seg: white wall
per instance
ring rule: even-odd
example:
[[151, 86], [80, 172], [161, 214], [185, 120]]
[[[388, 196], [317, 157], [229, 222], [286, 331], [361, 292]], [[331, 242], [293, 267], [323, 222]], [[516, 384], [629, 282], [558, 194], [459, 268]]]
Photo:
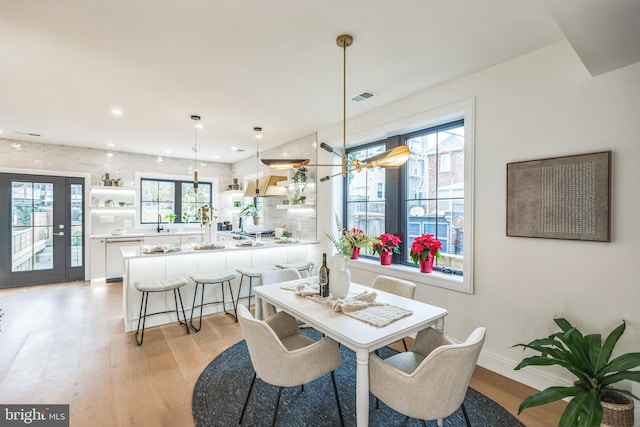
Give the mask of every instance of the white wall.
[[[487, 340], [479, 363], [493, 370], [538, 388], [546, 387], [559, 380], [547, 375], [566, 377], [562, 371], [550, 369], [530, 370], [518, 372], [511, 370], [523, 356], [522, 350], [510, 347], [557, 331], [552, 318], [565, 317], [586, 332], [607, 334], [625, 318], [628, 325], [615, 353], [640, 351], [640, 264], [637, 260], [640, 237], [640, 191], [640, 63], [592, 78], [566, 42], [562, 42], [413, 96], [358, 117], [354, 134], [365, 129], [384, 128], [387, 124], [467, 98], [475, 97], [475, 225], [474, 296], [422, 284], [418, 286], [417, 299], [447, 308], [446, 332], [457, 340], [463, 340], [476, 325], [487, 326]], [[612, 241], [608, 243], [506, 237], [506, 164], [510, 162], [601, 151], [613, 150], [611, 207]], [[319, 230], [327, 230], [331, 224], [332, 210], [340, 212], [336, 199], [326, 194], [332, 187], [320, 184], [318, 198], [335, 202], [319, 205]], [[339, 140], [338, 126], [318, 131], [318, 142]], [[365, 274], [356, 273], [353, 281], [372, 279]], [[361, 135], [348, 138], [350, 143], [358, 142]]]

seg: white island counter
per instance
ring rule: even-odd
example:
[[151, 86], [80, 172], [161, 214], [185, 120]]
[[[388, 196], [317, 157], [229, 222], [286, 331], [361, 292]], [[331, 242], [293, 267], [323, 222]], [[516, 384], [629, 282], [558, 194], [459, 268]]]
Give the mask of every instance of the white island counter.
[[[222, 249], [210, 250], [189, 250], [167, 253], [142, 254], [140, 247], [121, 247], [124, 260], [123, 287], [123, 311], [125, 332], [136, 330], [142, 294], [135, 289], [134, 282], [158, 279], [179, 275], [188, 278], [190, 275], [211, 273], [223, 270], [234, 270], [242, 268], [289, 263], [301, 260], [308, 260], [319, 266], [321, 256], [317, 242], [303, 242], [287, 244], [278, 244], [267, 240], [260, 246], [238, 247], [235, 241], [220, 242], [226, 246]], [[148, 313], [174, 310], [173, 292], [165, 293], [150, 293], [148, 303]], [[194, 297], [195, 283], [189, 280], [189, 284], [180, 289], [187, 319], [190, 317]], [[177, 321], [175, 311], [169, 313], [151, 316], [146, 319], [146, 328]], [[222, 301], [221, 286], [207, 285], [205, 289], [205, 301]], [[203, 315], [211, 314], [223, 311], [222, 303], [204, 307]], [[238, 296], [240, 277], [239, 273], [237, 278], [231, 282], [234, 298]], [[246, 298], [249, 292], [248, 279], [244, 278], [240, 298]], [[232, 310], [231, 298], [225, 285], [227, 309]]]

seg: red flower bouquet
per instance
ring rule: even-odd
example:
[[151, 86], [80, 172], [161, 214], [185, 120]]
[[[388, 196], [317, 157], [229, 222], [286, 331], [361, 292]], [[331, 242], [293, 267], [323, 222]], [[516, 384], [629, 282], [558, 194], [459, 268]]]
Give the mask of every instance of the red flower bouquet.
[[434, 238], [434, 234], [422, 234], [414, 239], [410, 251], [410, 255], [414, 263], [417, 265], [420, 259], [424, 260], [428, 258], [430, 253], [434, 257], [441, 257], [440, 250], [443, 247], [440, 241]]
[[378, 239], [381, 243], [373, 243], [372, 248], [374, 254], [380, 255], [384, 252], [391, 253], [400, 253], [399, 244], [401, 241], [399, 237], [390, 233], [386, 233], [379, 236]]

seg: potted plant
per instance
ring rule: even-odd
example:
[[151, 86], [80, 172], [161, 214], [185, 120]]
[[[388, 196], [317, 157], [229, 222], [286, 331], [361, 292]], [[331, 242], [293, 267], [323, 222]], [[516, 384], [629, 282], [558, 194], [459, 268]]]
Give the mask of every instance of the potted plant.
[[248, 204], [240, 211], [239, 216], [242, 217], [253, 217], [254, 226], [255, 225], [259, 225], [260, 223], [259, 209], [261, 209], [255, 204]]
[[431, 273], [433, 264], [434, 257], [441, 257], [440, 250], [442, 246], [441, 242], [435, 238], [433, 234], [422, 234], [414, 239], [410, 249], [410, 256], [415, 264], [419, 264], [421, 273]]
[[165, 214], [165, 219], [167, 219], [170, 224], [173, 224], [176, 218], [176, 217], [175, 213], [171, 213], [173, 212]]
[[[544, 338], [534, 340], [527, 344], [516, 345], [536, 351], [541, 354], [523, 359], [514, 369], [518, 370], [527, 366], [540, 366], [559, 365], [575, 375], [577, 379], [573, 386], [557, 386], [548, 388], [523, 400], [519, 408], [519, 413], [528, 408], [541, 405], [568, 397], [572, 397], [560, 419], [559, 426], [599, 426], [601, 422], [611, 426], [633, 425], [633, 400], [626, 396], [639, 399], [629, 391], [611, 387], [621, 380], [640, 382], [640, 371], [630, 371], [640, 365], [640, 353], [627, 353], [611, 359], [614, 347], [625, 330], [625, 322], [613, 330], [603, 342], [600, 334], [583, 335], [576, 327], [563, 318], [553, 320], [560, 327], [561, 331]], [[619, 411], [610, 414], [605, 411], [603, 417], [603, 407], [611, 406], [608, 401], [622, 398], [625, 414]], [[622, 422], [615, 422], [612, 418], [627, 418]]]
[[190, 221], [190, 213], [186, 211], [185, 210], [182, 214], [182, 222], [185, 223], [189, 223]]
[[204, 228], [204, 235], [209, 243], [214, 243], [217, 239], [217, 227], [212, 227], [212, 223], [217, 219], [217, 215], [215, 215], [216, 208], [213, 207], [211, 203], [206, 203], [197, 208], [196, 219], [200, 222], [201, 228]]
[[379, 255], [380, 259], [381, 265], [390, 265], [391, 259], [393, 253], [400, 254], [399, 243], [401, 243], [400, 237], [390, 233], [384, 233], [378, 237], [379, 243], [374, 243], [372, 246], [373, 253]]
[[357, 259], [359, 256], [359, 250], [362, 248], [367, 248], [372, 249], [373, 244], [380, 243], [378, 239], [368, 235], [362, 230], [356, 228], [346, 229], [343, 228], [338, 216], [335, 214], [336, 225], [341, 238], [337, 239], [333, 234], [324, 233], [334, 245], [339, 254], [346, 259]]
[[305, 198], [304, 193], [307, 187], [308, 169], [304, 166], [297, 169], [293, 177], [294, 185], [294, 191], [293, 204], [304, 203]]

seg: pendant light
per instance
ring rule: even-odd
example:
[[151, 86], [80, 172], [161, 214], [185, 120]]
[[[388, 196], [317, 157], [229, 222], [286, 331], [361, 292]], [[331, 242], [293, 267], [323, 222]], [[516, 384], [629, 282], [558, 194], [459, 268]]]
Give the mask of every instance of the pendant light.
[[342, 159], [340, 164], [310, 164], [310, 160], [306, 159], [262, 159], [262, 162], [274, 170], [285, 170], [297, 168], [302, 166], [317, 167], [341, 167], [341, 172], [335, 174], [322, 177], [319, 181], [326, 181], [336, 176], [341, 175], [344, 179], [348, 173], [376, 167], [387, 168], [397, 168], [404, 164], [409, 158], [411, 153], [408, 147], [404, 146], [399, 146], [374, 156], [361, 161], [357, 159], [348, 160], [346, 150], [346, 49], [353, 44], [353, 36], [346, 34], [339, 36], [336, 40], [337, 45], [343, 49], [343, 117], [342, 152], [338, 153], [330, 146], [322, 142], [320, 147]]
[[[262, 127], [254, 127], [253, 129], [256, 135], [256, 173], [255, 182], [256, 180], [255, 189], [255, 198], [260, 197], [259, 180], [259, 142], [262, 137]], [[254, 199], [254, 206], [257, 202], [257, 199]]]
[[197, 127], [198, 129], [197, 122], [202, 118], [197, 115], [191, 115], [191, 119], [194, 123], [194, 144], [192, 150], [194, 153], [194, 158], [193, 181], [193, 188], [194, 194], [197, 194], [198, 186], [198, 180], [197, 159], [197, 154], [200, 150], [200, 147], [197, 142]]

